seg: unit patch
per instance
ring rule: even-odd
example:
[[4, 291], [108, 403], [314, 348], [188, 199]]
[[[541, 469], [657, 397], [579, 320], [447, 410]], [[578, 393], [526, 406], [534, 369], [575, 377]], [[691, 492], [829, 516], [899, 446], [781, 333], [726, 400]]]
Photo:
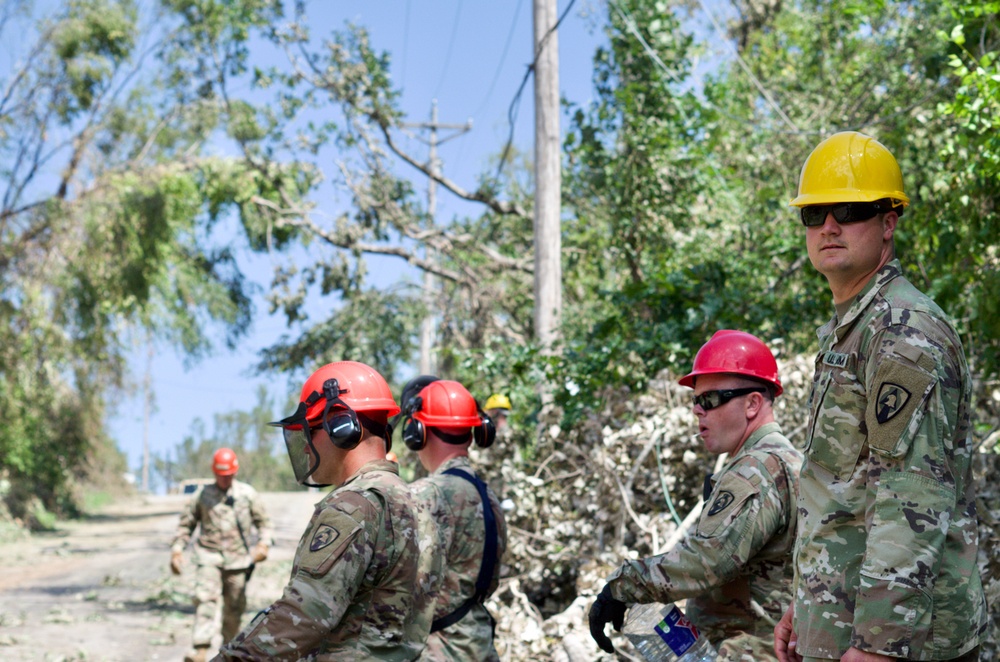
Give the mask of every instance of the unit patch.
[[727, 490], [722, 490], [713, 503], [708, 513], [709, 517], [715, 515], [723, 511], [733, 503], [735, 499], [733, 493]]
[[912, 394], [907, 389], [898, 384], [887, 382], [883, 382], [878, 392], [876, 418], [879, 424], [884, 424], [890, 420], [902, 410]]
[[326, 547], [335, 541], [340, 535], [339, 531], [330, 525], [325, 524], [321, 524], [318, 528], [311, 541], [309, 548], [311, 552], [315, 552]]

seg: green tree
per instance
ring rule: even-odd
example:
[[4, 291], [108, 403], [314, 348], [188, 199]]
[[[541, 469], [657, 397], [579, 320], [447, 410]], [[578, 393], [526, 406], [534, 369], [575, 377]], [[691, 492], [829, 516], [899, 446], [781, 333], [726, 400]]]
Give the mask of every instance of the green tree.
[[241, 465], [237, 478], [252, 485], [259, 491], [284, 491], [302, 489], [297, 485], [279, 429], [266, 424], [278, 419], [274, 399], [262, 388], [257, 391], [257, 400], [249, 410], [237, 410], [215, 415], [212, 422], [212, 431], [208, 432], [204, 421], [197, 419], [192, 423], [191, 433], [178, 443], [173, 452], [156, 458], [155, 465], [156, 480], [168, 489], [184, 478], [212, 478], [211, 463], [213, 454], [220, 448], [227, 447], [235, 451]]
[[[36, 22], [27, 3], [7, 3], [0, 25], [7, 43], [25, 44], [19, 59], [3, 79], [4, 95], [0, 100], [0, 183], [0, 406], [11, 419], [0, 432], [0, 472], [16, 485], [7, 499], [17, 515], [19, 494], [37, 494], [48, 508], [73, 510], [75, 486], [97, 470], [94, 460], [109, 457], [113, 445], [102, 428], [110, 394], [123, 386], [127, 347], [149, 329], [157, 340], [196, 358], [211, 349], [209, 329], [220, 329], [231, 346], [246, 330], [252, 308], [230, 245], [212, 240], [213, 224], [232, 208], [245, 224], [263, 224], [272, 213], [267, 204], [280, 184], [284, 195], [293, 196], [307, 175], [294, 165], [269, 164], [266, 171], [205, 153], [205, 144], [237, 122], [217, 100], [190, 92], [182, 75], [192, 56], [175, 49], [186, 33], [170, 15], [143, 15], [131, 0], [70, 0]], [[122, 474], [120, 458], [104, 470], [112, 481]]]

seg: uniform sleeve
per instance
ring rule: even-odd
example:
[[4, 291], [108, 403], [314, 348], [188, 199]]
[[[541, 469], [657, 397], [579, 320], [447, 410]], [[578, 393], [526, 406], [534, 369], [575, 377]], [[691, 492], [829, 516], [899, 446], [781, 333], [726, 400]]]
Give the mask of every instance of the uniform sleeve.
[[292, 575], [280, 599], [256, 616], [247, 628], [221, 650], [215, 660], [298, 660], [317, 647], [330, 632], [336, 629], [362, 583], [373, 554], [373, 537], [379, 521], [379, 514], [370, 505], [367, 513], [335, 502], [316, 515], [300, 542]]
[[873, 342], [876, 360], [870, 361], [866, 384], [868, 403], [865, 419], [871, 453], [868, 459], [866, 536], [851, 644], [861, 650], [904, 657], [923, 648], [930, 633], [933, 605], [931, 596], [945, 549], [948, 525], [964, 515], [957, 511], [956, 477], [951, 473], [953, 444], [962, 408], [962, 369], [942, 348], [911, 327], [886, 328]]
[[199, 501], [202, 491], [198, 490], [192, 499], [187, 502], [181, 512], [179, 522], [171, 546], [171, 552], [183, 551], [187, 546], [199, 521], [200, 517]]
[[696, 528], [669, 551], [657, 556], [626, 562], [608, 578], [612, 596], [626, 603], [670, 602], [698, 595], [733, 580], [747, 561], [759, 552], [784, 522], [784, 508], [775, 494], [763, 494], [756, 484], [738, 471], [730, 470], [720, 478], [711, 502], [705, 506]]
[[273, 546], [273, 532], [271, 520], [260, 496], [256, 491], [254, 491], [250, 503], [250, 509], [251, 519], [258, 533], [259, 540], [269, 546]]

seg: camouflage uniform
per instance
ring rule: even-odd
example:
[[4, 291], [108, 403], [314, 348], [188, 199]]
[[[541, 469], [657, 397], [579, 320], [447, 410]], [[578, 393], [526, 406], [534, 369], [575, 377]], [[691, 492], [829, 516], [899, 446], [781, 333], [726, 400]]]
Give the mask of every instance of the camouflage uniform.
[[399, 478], [397, 464], [382, 460], [365, 463], [351, 478], [320, 501], [299, 544], [289, 580], [281, 598], [259, 614], [229, 645], [225, 646], [214, 660], [326, 660], [330, 661], [381, 660], [414, 660], [419, 656], [430, 624], [426, 617], [425, 596], [417, 587], [418, 555], [416, 521], [408, 488]]
[[[448, 469], [457, 468], [475, 475], [466, 456], [452, 458], [444, 463], [430, 476], [413, 483], [411, 487], [418, 505], [422, 567], [421, 574], [432, 587], [431, 595], [434, 602], [434, 619], [442, 618], [453, 612], [474, 594], [485, 547], [485, 531], [483, 509], [480, 496], [475, 486], [462, 478], [442, 473]], [[493, 620], [484, 605], [477, 604], [457, 623], [431, 634], [421, 659], [440, 661], [466, 660], [475, 662], [500, 660], [493, 644]], [[489, 499], [497, 524], [497, 560], [490, 583], [489, 594], [494, 592], [499, 582], [500, 564], [507, 542], [507, 528], [497, 497], [489, 490]]]
[[214, 483], [203, 486], [184, 507], [171, 548], [171, 552], [180, 552], [185, 549], [196, 527], [200, 524], [200, 531], [194, 547], [195, 575], [194, 602], [196, 610], [193, 637], [193, 646], [209, 646], [216, 629], [215, 619], [220, 593], [223, 597], [222, 620], [223, 641], [229, 641], [240, 630], [240, 620], [246, 605], [245, 572], [252, 562], [249, 549], [251, 526], [256, 527], [258, 539], [271, 545], [271, 523], [256, 490], [246, 483], [234, 479], [229, 490], [223, 491]]
[[777, 423], [767, 423], [755, 431], [713, 480], [713, 489], [695, 529], [669, 551], [658, 556], [626, 562], [607, 579], [613, 598], [627, 603], [674, 602], [687, 597], [685, 613], [718, 649], [721, 660], [773, 660], [773, 628], [791, 601], [792, 553], [796, 523], [795, 499], [802, 456], [782, 434]]
[[842, 322], [835, 318], [819, 330], [820, 346], [810, 401], [811, 415], [799, 502], [795, 619], [798, 652], [807, 657], [839, 659], [851, 645], [868, 652], [917, 660], [953, 659], [978, 645], [988, 617], [977, 564], [978, 534], [971, 465], [970, 378], [960, 340], [941, 310], [902, 276], [899, 261], [893, 260], [880, 270], [850, 304], [840, 308]]

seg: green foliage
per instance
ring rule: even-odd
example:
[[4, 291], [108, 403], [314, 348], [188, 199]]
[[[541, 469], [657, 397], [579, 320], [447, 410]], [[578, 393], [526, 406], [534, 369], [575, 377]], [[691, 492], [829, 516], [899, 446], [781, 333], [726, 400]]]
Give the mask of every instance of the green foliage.
[[[0, 431], [0, 476], [13, 482], [5, 498], [12, 511], [27, 511], [36, 497], [49, 513], [73, 513], [81, 496], [79, 487], [90, 480], [120, 485], [125, 463], [102, 426], [108, 403], [125, 384], [125, 356], [131, 343], [152, 333], [157, 344], [174, 346], [194, 359], [212, 349], [210, 331], [219, 329], [232, 347], [250, 325], [250, 298], [228, 237], [221, 243], [211, 232], [221, 214], [235, 212], [259, 245], [285, 245], [295, 232], [288, 228], [275, 229], [270, 201], [296, 202], [313, 177], [294, 163], [269, 162], [264, 168], [238, 159], [206, 156], [204, 150], [217, 131], [246, 140], [256, 136], [253, 113], [241, 105], [231, 111], [209, 95], [188, 94], [189, 73], [205, 65], [200, 52], [177, 50], [180, 43], [194, 44], [189, 26], [171, 16], [145, 17], [131, 0], [71, 0], [32, 27], [28, 12], [1, 24], [5, 37], [18, 30], [34, 38], [22, 39], [17, 68], [4, 75], [5, 96], [0, 101], [0, 177], [5, 193], [0, 206], [0, 410], [12, 418]], [[199, 4], [213, 16], [212, 30], [246, 35], [247, 23], [266, 24], [270, 5], [249, 3]], [[238, 72], [241, 53], [234, 50], [221, 59]]]
[[235, 451], [241, 465], [237, 478], [252, 485], [259, 491], [284, 491], [302, 489], [296, 482], [279, 429], [266, 424], [278, 419], [275, 403], [263, 387], [257, 391], [257, 399], [249, 409], [232, 411], [214, 416], [212, 432], [208, 432], [203, 421], [197, 419], [192, 426], [192, 432], [177, 444], [171, 460], [169, 455], [155, 458], [154, 464], [156, 481], [170, 487], [187, 478], [212, 478], [211, 463], [213, 455], [218, 448], [227, 447]]

